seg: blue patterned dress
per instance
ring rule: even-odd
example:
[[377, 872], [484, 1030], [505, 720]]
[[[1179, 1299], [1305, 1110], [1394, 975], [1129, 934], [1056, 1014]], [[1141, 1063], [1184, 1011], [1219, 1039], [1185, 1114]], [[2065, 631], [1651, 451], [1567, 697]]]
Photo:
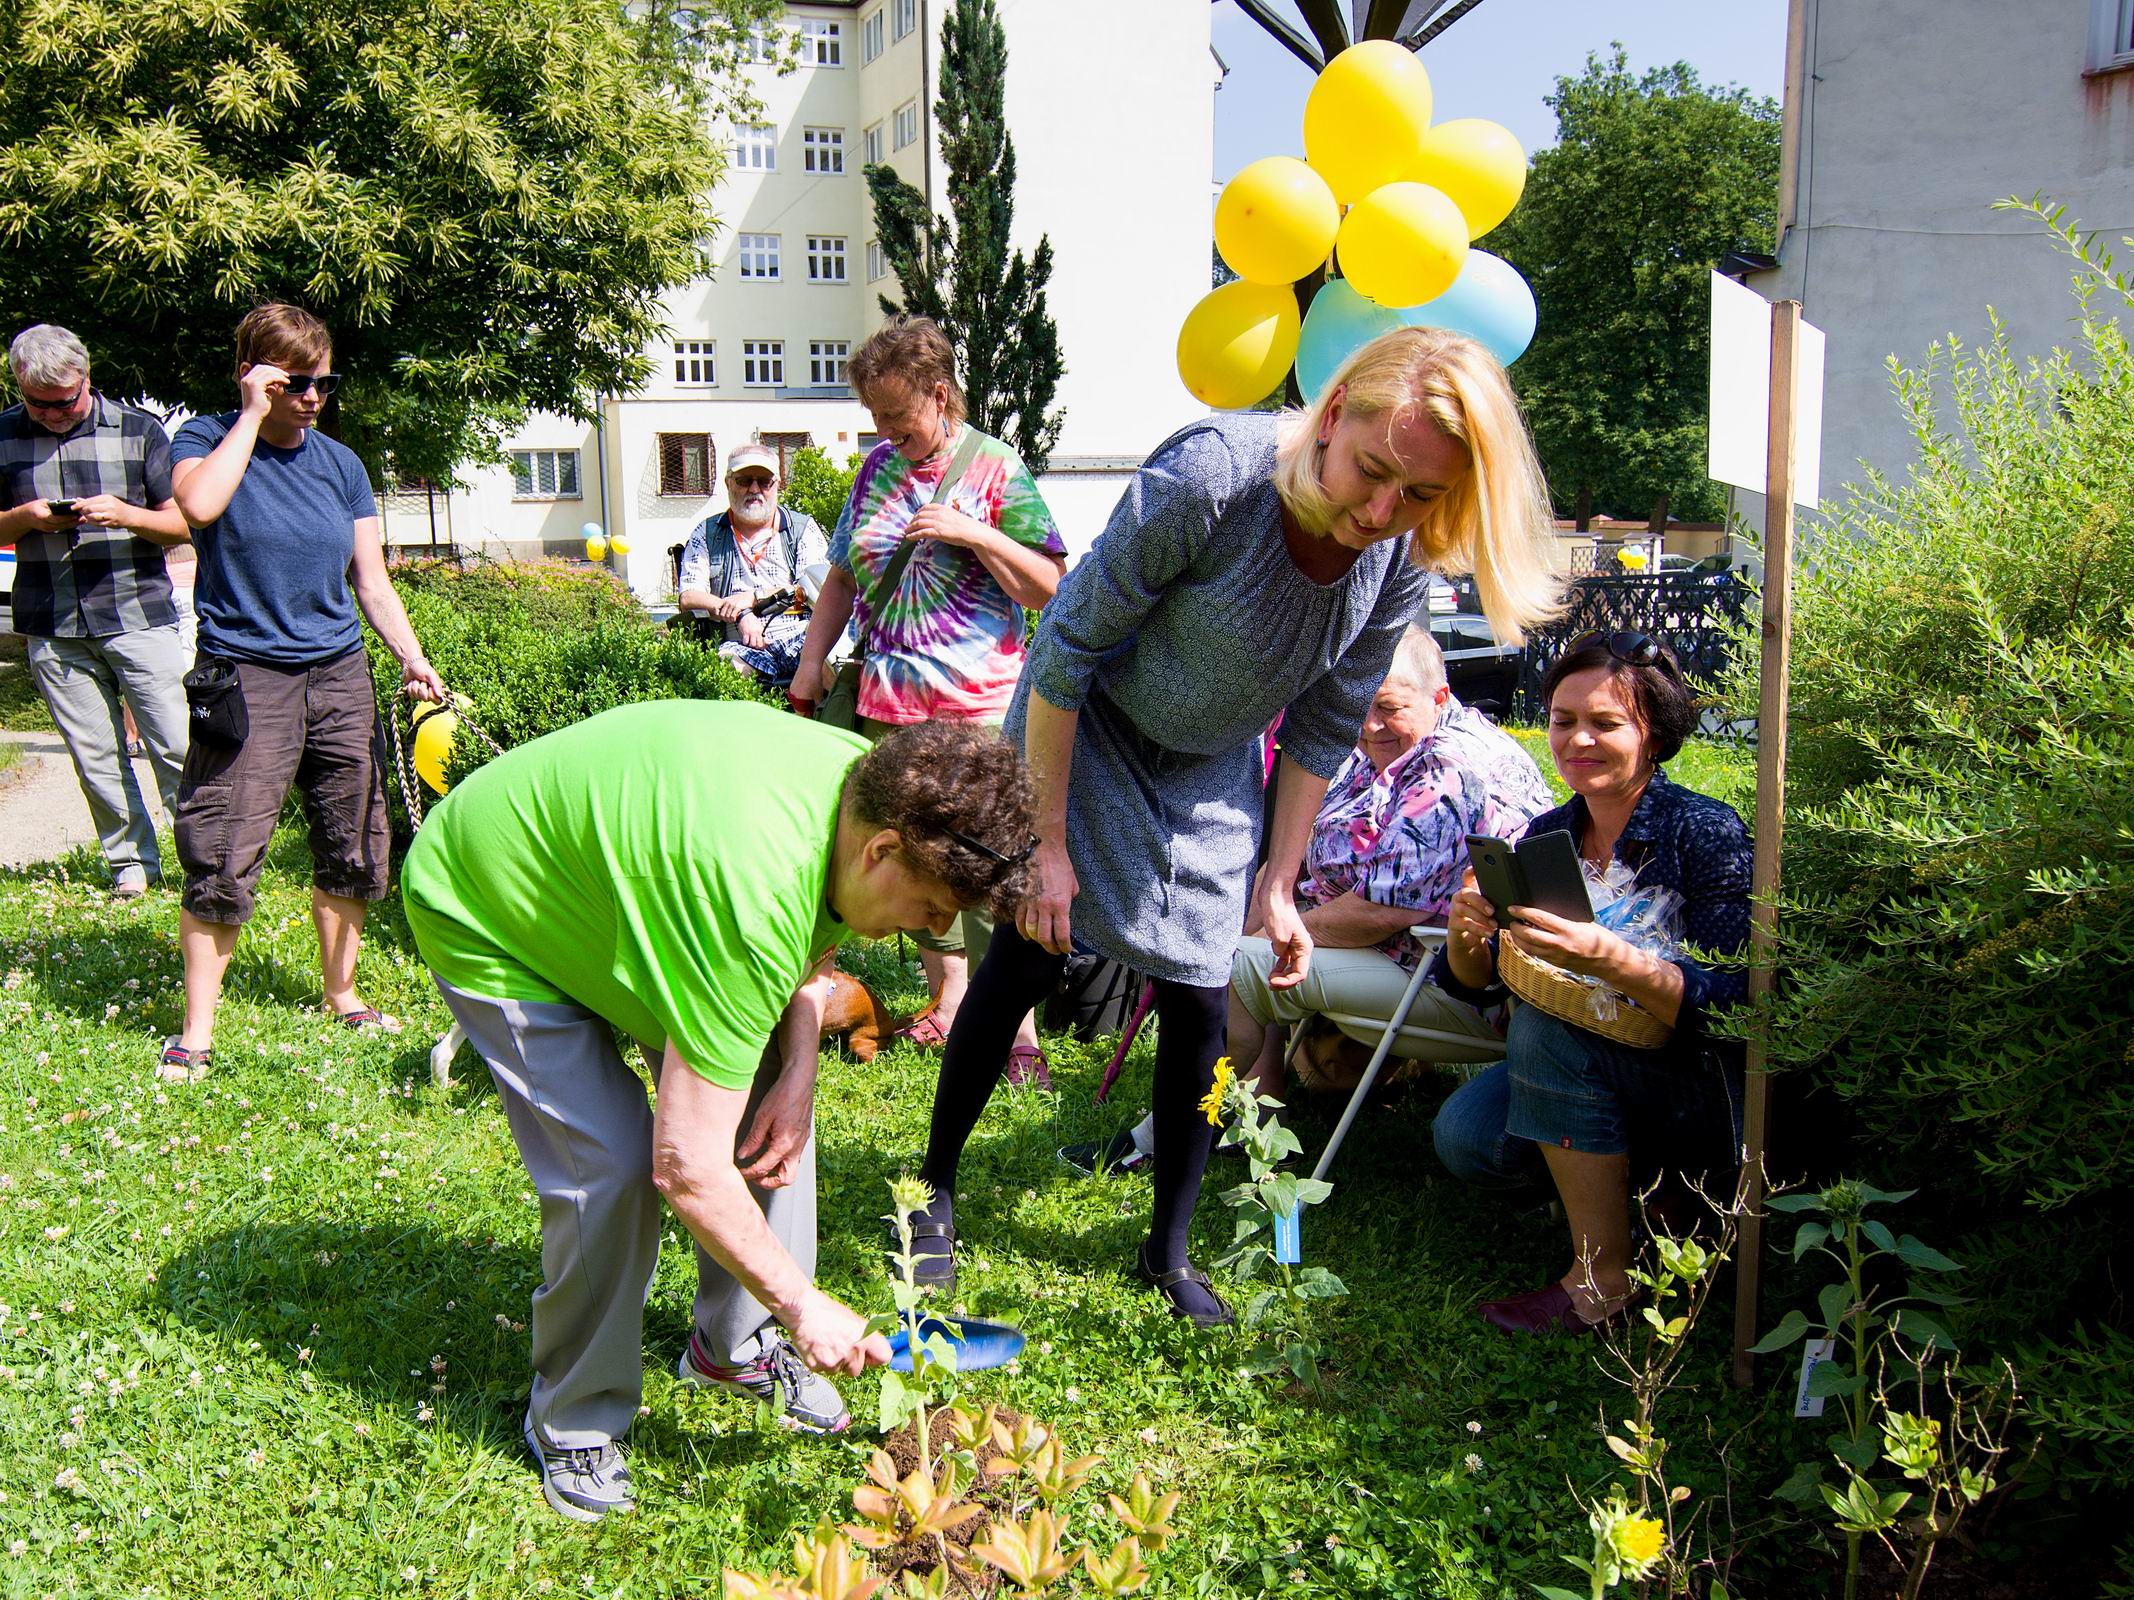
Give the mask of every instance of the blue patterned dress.
[[1322, 586], [1300, 572], [1285, 547], [1275, 486], [1276, 418], [1250, 413], [1213, 416], [1173, 434], [1135, 474], [1099, 539], [1045, 608], [1005, 729], [1020, 742], [1030, 693], [1079, 716], [1071, 770], [1067, 846], [1081, 890], [1071, 912], [1075, 940], [1151, 977], [1203, 987], [1226, 986], [1245, 914], [1261, 823], [1263, 779], [1256, 739], [1282, 711], [1281, 750], [1313, 775], [1331, 778], [1349, 754], [1398, 641], [1422, 602], [1428, 577], [1409, 561], [1407, 537], [1370, 546], [1344, 575]]

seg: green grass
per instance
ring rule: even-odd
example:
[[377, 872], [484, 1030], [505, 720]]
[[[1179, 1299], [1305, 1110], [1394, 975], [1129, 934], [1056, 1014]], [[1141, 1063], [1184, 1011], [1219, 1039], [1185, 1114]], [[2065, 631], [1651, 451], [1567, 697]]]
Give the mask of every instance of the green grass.
[[[641, 1511], [592, 1530], [552, 1515], [516, 1439], [528, 1378], [527, 1301], [540, 1276], [536, 1209], [491, 1088], [464, 1055], [460, 1087], [431, 1090], [424, 1055], [446, 1020], [390, 900], [374, 918], [361, 965], [365, 996], [408, 1019], [400, 1039], [356, 1039], [321, 1020], [300, 837], [285, 829], [230, 976], [213, 1077], [186, 1089], [159, 1086], [151, 1062], [180, 1015], [175, 903], [166, 892], [114, 907], [89, 857], [0, 876], [0, 1428], [0, 1595], [717, 1595], [722, 1565], [780, 1561], [794, 1531], [848, 1511], [868, 1440], [791, 1437], [731, 1399], [681, 1391], [671, 1374], [689, 1325], [690, 1257], [674, 1224], [647, 1314], [645, 1414], [629, 1438]], [[968, 1389], [1059, 1425], [1073, 1448], [1103, 1456], [1087, 1501], [1142, 1472], [1182, 1493], [1181, 1540], [1156, 1561], [1152, 1595], [1513, 1596], [1567, 1575], [1559, 1554], [1586, 1539], [1573, 1499], [1612, 1477], [1593, 1420], [1620, 1401], [1586, 1343], [1509, 1341], [1472, 1316], [1476, 1297], [1531, 1287], [1562, 1268], [1559, 1226], [1467, 1191], [1436, 1171], [1427, 1126], [1444, 1081], [1370, 1111], [1343, 1151], [1334, 1198], [1308, 1218], [1304, 1248], [1352, 1290], [1328, 1309], [1331, 1388], [1319, 1396], [1239, 1374], [1240, 1341], [1180, 1327], [1120, 1272], [1147, 1219], [1145, 1180], [1079, 1180], [1055, 1161], [1057, 1144], [1107, 1132], [1146, 1105], [1150, 1045], [1143, 1040], [1108, 1108], [1090, 1103], [1109, 1048], [1054, 1043], [1058, 1095], [1003, 1094], [983, 1118], [963, 1168], [964, 1303], [1024, 1325], [1032, 1343], [1018, 1370], [972, 1379]], [[923, 1143], [935, 1066], [900, 1048], [868, 1066], [826, 1058], [820, 1100], [821, 1282], [854, 1305], [886, 1306], [879, 1245], [884, 1183]], [[1725, 1387], [1722, 1317], [1674, 1408], [1679, 1465], [1702, 1495], [1719, 1487], [1692, 1462], [1756, 1411]], [[856, 959], [900, 1007], [919, 998], [916, 966], [875, 945]], [[1199, 1259], [1218, 1255], [1230, 1224], [1212, 1195], [1239, 1169], [1216, 1166], [1200, 1220]], [[845, 1385], [856, 1417], [873, 1414], [872, 1378]], [[1328, 1132], [1323, 1109], [1300, 1119], [1308, 1151]]]
[[24, 752], [20, 745], [0, 740], [0, 774], [4, 774], [24, 760]]

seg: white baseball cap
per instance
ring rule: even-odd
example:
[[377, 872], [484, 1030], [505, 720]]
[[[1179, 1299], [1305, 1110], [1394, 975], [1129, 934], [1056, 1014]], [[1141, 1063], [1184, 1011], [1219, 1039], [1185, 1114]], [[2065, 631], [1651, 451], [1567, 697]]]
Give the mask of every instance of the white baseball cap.
[[730, 477], [747, 467], [758, 467], [768, 470], [775, 480], [778, 476], [778, 453], [771, 447], [762, 443], [750, 442], [736, 447], [728, 457], [727, 476]]

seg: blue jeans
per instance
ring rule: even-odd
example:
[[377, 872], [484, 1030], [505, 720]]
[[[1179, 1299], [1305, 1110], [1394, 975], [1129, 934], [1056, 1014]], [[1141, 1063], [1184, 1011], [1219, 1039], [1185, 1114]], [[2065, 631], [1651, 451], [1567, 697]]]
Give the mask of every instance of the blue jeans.
[[1631, 1156], [1634, 1175], [1666, 1170], [1689, 1173], [1729, 1167], [1737, 1160], [1741, 1129], [1740, 1067], [1716, 1062], [1707, 1050], [1641, 1052], [1563, 1022], [1528, 1004], [1515, 1008], [1507, 1035], [1507, 1060], [1475, 1077], [1447, 1099], [1432, 1127], [1438, 1157], [1454, 1176], [1482, 1188], [1517, 1189], [1547, 1182], [1539, 1144], [1596, 1154]]

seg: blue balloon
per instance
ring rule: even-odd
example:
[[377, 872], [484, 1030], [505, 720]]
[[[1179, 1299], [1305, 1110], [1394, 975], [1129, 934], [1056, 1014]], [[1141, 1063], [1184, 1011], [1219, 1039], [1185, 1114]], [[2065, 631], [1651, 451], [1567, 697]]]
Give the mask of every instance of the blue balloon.
[[604, 531], [598, 522], [589, 521], [582, 525], [581, 532], [582, 536], [589, 540], [605, 538]]
[[1439, 298], [1397, 313], [1404, 325], [1443, 328], [1475, 338], [1507, 367], [1526, 350], [1535, 332], [1537, 316], [1533, 292], [1515, 268], [1494, 255], [1470, 248], [1463, 271]]
[[1302, 322], [1295, 366], [1299, 388], [1307, 404], [1312, 404], [1347, 357], [1373, 338], [1403, 326], [1403, 314], [1368, 301], [1341, 278], [1327, 282], [1316, 294]]

